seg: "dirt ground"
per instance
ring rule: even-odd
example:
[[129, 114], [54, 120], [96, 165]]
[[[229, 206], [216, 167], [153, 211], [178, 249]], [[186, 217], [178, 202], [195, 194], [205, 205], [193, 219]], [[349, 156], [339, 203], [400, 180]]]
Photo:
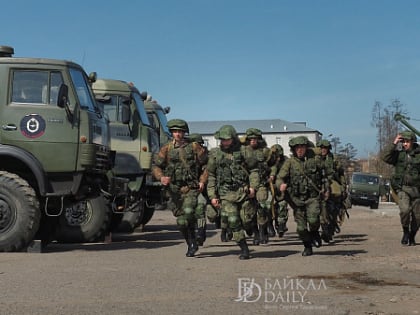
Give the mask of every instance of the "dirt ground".
[[206, 242], [194, 259], [185, 257], [186, 247], [175, 226], [175, 220], [169, 211], [158, 211], [144, 230], [128, 235], [114, 235], [112, 244], [51, 244], [44, 253], [1, 253], [0, 258], [0, 279], [1, 283], [0, 314], [223, 314], [405, 314], [420, 314], [420, 245], [407, 247], [400, 244], [401, 234], [397, 206], [389, 203], [382, 203], [377, 211], [364, 207], [354, 207], [349, 210], [350, 218], [343, 223], [341, 233], [336, 236], [333, 243], [314, 249], [314, 256], [301, 257], [302, 246], [295, 233], [295, 225], [291, 214], [288, 225], [289, 230], [283, 238], [274, 237], [267, 245], [250, 246], [252, 258], [246, 261], [238, 260], [239, 248], [234, 242], [220, 243], [220, 232], [210, 223]]

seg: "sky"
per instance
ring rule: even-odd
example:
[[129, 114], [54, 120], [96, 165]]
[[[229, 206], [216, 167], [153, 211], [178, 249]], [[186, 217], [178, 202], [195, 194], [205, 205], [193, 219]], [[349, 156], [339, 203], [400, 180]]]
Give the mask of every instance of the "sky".
[[414, 0], [224, 0], [74, 0], [66, 2], [47, 0], [27, 1], [15, 0], [3, 3], [1, 13], [0, 44], [14, 47], [16, 57], [40, 57], [71, 60], [82, 65], [87, 73], [96, 71], [100, 78], [117, 79], [132, 82], [142, 91], [146, 91], [162, 105], [172, 107], [168, 119], [180, 118], [190, 121], [226, 120], [280, 119], [292, 122], [306, 122], [307, 127], [320, 131], [325, 136], [339, 137], [343, 145], [350, 143], [357, 149], [360, 158], [377, 153], [376, 129], [371, 126], [373, 105], [378, 101], [386, 108], [395, 99], [400, 100], [416, 128], [420, 129], [420, 1]]

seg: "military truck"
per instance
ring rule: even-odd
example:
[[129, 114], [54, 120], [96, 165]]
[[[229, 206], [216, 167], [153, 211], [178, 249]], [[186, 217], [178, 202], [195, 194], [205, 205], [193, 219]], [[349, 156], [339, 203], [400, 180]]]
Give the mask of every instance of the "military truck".
[[[170, 106], [163, 107], [148, 94], [144, 102], [145, 108], [152, 126], [158, 132], [159, 148], [168, 142], [172, 137], [167, 125], [167, 116], [170, 111]], [[151, 174], [148, 174], [146, 180], [147, 186], [149, 187], [148, 192], [148, 196], [144, 214], [140, 224], [143, 225], [147, 224], [153, 216], [155, 210], [166, 209], [166, 202], [163, 195], [162, 184], [154, 179]]]
[[383, 187], [380, 175], [375, 174], [359, 172], [352, 173], [349, 190], [351, 205], [359, 205], [368, 206], [372, 209], [378, 209], [379, 204], [382, 190], [383, 192]]
[[77, 214], [89, 219], [89, 212], [101, 212], [100, 220], [94, 222], [87, 219], [85, 227], [76, 231], [87, 240], [98, 239], [105, 231], [109, 222], [105, 201], [101, 192], [106, 191], [110, 192], [121, 184], [116, 177], [110, 184], [105, 175], [112, 166], [112, 153], [110, 149], [108, 124], [97, 106], [89, 82], [95, 80], [95, 74], [88, 76], [80, 65], [70, 61], [36, 58], [16, 58], [12, 47], [0, 45], [0, 81], [2, 85], [0, 92], [0, 205], [0, 251], [21, 251], [28, 247], [34, 239], [41, 239], [43, 245], [54, 238], [54, 233], [67, 209], [77, 208]]
[[157, 133], [152, 127], [144, 107], [144, 102], [148, 93], [142, 93], [132, 84], [121, 80], [99, 79], [92, 84], [96, 99], [103, 108], [103, 112], [109, 121], [111, 137], [111, 148], [116, 151], [115, 162], [113, 172], [115, 176], [127, 178], [129, 194], [124, 204], [120, 202], [118, 207], [114, 207], [114, 226], [117, 231], [131, 232], [141, 223], [146, 205], [153, 202], [152, 197], [146, 182], [146, 176], [150, 176], [151, 170], [152, 155], [159, 151], [159, 141]]

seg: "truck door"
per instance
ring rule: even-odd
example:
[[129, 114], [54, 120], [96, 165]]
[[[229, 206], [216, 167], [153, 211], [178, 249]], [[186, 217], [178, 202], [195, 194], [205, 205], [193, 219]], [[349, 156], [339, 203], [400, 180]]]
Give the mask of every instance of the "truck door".
[[64, 109], [57, 107], [57, 99], [59, 87], [64, 82], [62, 72], [40, 69], [29, 70], [15, 68], [10, 70], [10, 78], [8, 98], [8, 102], [0, 111], [0, 135], [2, 143], [19, 147], [33, 154], [38, 160], [43, 162], [44, 170], [48, 172], [61, 172], [74, 170], [76, 166], [79, 132], [76, 124], [70, 122]]

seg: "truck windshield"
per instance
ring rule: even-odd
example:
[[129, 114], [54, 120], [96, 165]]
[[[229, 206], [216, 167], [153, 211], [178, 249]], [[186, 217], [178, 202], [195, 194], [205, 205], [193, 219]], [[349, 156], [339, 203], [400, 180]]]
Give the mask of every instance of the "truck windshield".
[[356, 183], [373, 184], [379, 184], [379, 178], [375, 176], [364, 175], [360, 174], [354, 174], [353, 177], [353, 182]]
[[89, 110], [95, 112], [96, 110], [94, 99], [88, 83], [86, 75], [78, 69], [74, 68], [70, 68], [70, 73], [81, 107]]
[[139, 114], [141, 120], [144, 125], [151, 126], [148, 116], [144, 107], [144, 103], [139, 94], [135, 93], [132, 93], [132, 95], [135, 101], [137, 110]]

